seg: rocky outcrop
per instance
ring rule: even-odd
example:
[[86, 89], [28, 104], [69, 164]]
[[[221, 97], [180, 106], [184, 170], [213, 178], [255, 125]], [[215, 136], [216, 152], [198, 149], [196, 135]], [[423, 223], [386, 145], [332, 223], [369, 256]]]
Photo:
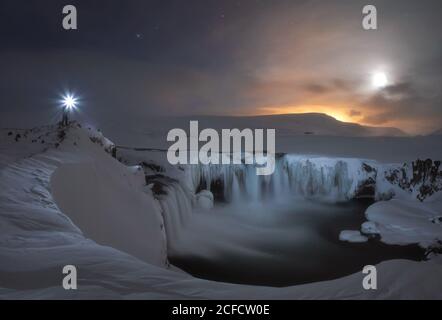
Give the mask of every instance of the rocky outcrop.
[[442, 190], [442, 172], [440, 169], [441, 161], [432, 161], [431, 159], [423, 160], [412, 161], [411, 168], [409, 164], [404, 164], [401, 168], [391, 169], [387, 172], [385, 172], [385, 177], [388, 182], [399, 187], [401, 189], [411, 193], [415, 193], [418, 200], [423, 201], [437, 192]]

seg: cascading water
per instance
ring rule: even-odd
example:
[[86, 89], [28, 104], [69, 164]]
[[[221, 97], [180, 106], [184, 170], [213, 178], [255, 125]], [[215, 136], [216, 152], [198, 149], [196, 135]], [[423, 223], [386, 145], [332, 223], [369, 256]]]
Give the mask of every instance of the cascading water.
[[221, 192], [215, 188], [222, 188], [223, 200], [228, 202], [251, 201], [264, 201], [281, 198], [291, 195], [337, 201], [344, 201], [354, 198], [360, 188], [370, 180], [376, 181], [376, 170], [366, 170], [367, 162], [359, 159], [308, 157], [289, 155], [285, 155], [276, 159], [276, 167], [273, 175], [265, 176], [257, 176], [255, 166], [242, 164], [236, 165], [192, 165], [187, 168], [189, 186], [196, 192], [202, 189], [209, 189], [216, 194]]

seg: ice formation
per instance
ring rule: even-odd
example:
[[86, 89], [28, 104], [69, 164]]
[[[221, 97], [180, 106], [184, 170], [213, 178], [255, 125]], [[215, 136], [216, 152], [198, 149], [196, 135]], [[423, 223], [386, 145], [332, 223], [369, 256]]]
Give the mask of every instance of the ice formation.
[[307, 157], [291, 155], [282, 155], [277, 159], [275, 173], [271, 176], [257, 176], [252, 165], [233, 165], [228, 166], [222, 165], [191, 165], [187, 167], [187, 179], [189, 187], [197, 192], [201, 189], [209, 189], [214, 193], [215, 197], [229, 202], [246, 201], [265, 201], [270, 199], [281, 198], [293, 195], [337, 201], [345, 201], [358, 196], [364, 185], [368, 184], [376, 179], [376, 171], [367, 169], [374, 165], [370, 162], [358, 159], [331, 158], [317, 157]]

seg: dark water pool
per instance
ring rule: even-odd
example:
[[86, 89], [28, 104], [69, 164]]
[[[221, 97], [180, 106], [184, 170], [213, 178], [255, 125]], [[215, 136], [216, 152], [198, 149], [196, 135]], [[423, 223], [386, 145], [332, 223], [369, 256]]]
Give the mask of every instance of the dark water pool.
[[339, 240], [339, 233], [343, 230], [359, 230], [361, 224], [365, 221], [364, 214], [365, 210], [371, 203], [367, 201], [354, 201], [337, 204], [318, 203], [298, 199], [286, 204], [230, 206], [219, 207], [211, 211], [195, 213], [195, 218], [185, 230], [178, 243], [172, 248], [170, 258], [171, 263], [197, 277], [211, 280], [244, 284], [278, 286], [286, 286], [333, 279], [361, 271], [365, 265], [376, 264], [382, 261], [394, 259], [402, 259], [419, 260], [423, 259], [423, 251], [417, 246], [390, 246], [373, 239], [366, 243], [347, 243]]

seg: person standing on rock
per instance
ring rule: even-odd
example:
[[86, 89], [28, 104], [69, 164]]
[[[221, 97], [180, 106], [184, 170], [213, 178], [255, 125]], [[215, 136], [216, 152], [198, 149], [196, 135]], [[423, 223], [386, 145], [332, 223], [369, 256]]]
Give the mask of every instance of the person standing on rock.
[[69, 124], [68, 111], [68, 107], [65, 105], [63, 108], [62, 118], [61, 125], [62, 126], [67, 126]]

